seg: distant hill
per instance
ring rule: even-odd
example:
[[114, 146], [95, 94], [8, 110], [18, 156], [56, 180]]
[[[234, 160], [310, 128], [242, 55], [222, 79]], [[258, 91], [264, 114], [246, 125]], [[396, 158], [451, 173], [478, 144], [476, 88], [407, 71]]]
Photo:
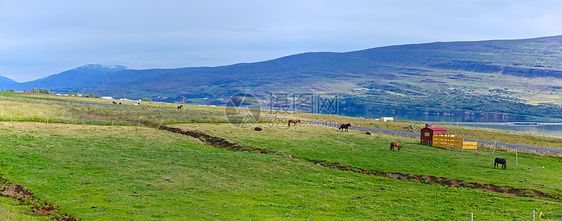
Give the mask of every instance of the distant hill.
[[[550, 110], [562, 104], [562, 35], [532, 39], [461, 42], [442, 42], [382, 47], [344, 53], [319, 52], [298, 54], [267, 61], [215, 67], [197, 67], [170, 69], [130, 70], [121, 66], [109, 67], [98, 65], [88, 65], [34, 81], [18, 84], [22, 89], [42, 88], [54, 90], [63, 88], [119, 97], [126, 93], [131, 98], [149, 97], [154, 100], [171, 101], [183, 101], [212, 104], [223, 104], [225, 99], [238, 92], [247, 92], [267, 100], [267, 95], [273, 92], [299, 93], [304, 92], [333, 92], [341, 94], [342, 108], [355, 109], [415, 111], [430, 113], [436, 112], [461, 113], [495, 113], [518, 114], [524, 111], [541, 112], [531, 109], [538, 106], [522, 106], [514, 111], [508, 109], [518, 105], [541, 104], [541, 110]], [[550, 116], [546, 111], [536, 115]]]
[[364, 58], [377, 62], [401, 66], [435, 68], [439, 69], [456, 70], [460, 70], [485, 73], [499, 73], [511, 75], [530, 77], [551, 77], [562, 78], [562, 60], [560, 60], [562, 53], [560, 49], [562, 45], [562, 36], [517, 40], [499, 40], [468, 42], [442, 42], [423, 44], [394, 46], [377, 48], [350, 53], [357, 57]]
[[36, 80], [19, 84], [16, 89], [30, 90], [34, 88], [54, 89], [71, 88], [82, 88], [95, 87], [103, 84], [105, 79], [112, 73], [125, 70], [125, 66], [109, 66], [89, 64], [70, 70], [66, 71]]
[[6, 77], [2, 76], [0, 76], [0, 87], [10, 87], [18, 84], [19, 83], [15, 81]]

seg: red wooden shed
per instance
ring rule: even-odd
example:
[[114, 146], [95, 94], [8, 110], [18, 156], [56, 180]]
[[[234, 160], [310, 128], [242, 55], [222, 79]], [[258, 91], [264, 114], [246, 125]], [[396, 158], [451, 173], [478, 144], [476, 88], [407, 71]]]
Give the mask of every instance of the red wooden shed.
[[447, 133], [446, 129], [441, 127], [426, 127], [422, 129], [421, 130], [420, 139], [420, 143], [423, 144], [432, 145], [433, 137], [435, 135], [446, 135]]

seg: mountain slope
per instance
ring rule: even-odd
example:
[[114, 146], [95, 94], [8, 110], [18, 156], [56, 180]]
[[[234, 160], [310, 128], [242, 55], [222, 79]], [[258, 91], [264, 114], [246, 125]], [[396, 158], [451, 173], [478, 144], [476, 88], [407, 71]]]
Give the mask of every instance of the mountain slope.
[[10, 87], [18, 84], [19, 83], [9, 78], [2, 76], [0, 76], [0, 88], [5, 87]]
[[[206, 97], [210, 91], [223, 92], [241, 91], [262, 94], [276, 91], [289, 91], [312, 92], [317, 91], [348, 92], [362, 82], [372, 80], [393, 81], [405, 81], [419, 85], [423, 88], [433, 87], [446, 88], [453, 87], [462, 80], [480, 84], [482, 80], [490, 82], [481, 88], [487, 90], [491, 87], [503, 85], [497, 79], [484, 75], [490, 73], [500, 76], [511, 75], [522, 77], [547, 77], [562, 78], [562, 56], [560, 48], [562, 47], [562, 36], [520, 40], [506, 40], [471, 42], [453, 42], [392, 46], [345, 53], [305, 53], [262, 62], [208, 68], [160, 70], [158, 74], [128, 82], [118, 82], [113, 85], [103, 85], [97, 88], [104, 91], [120, 90], [143, 90], [169, 92], [178, 95], [199, 94]], [[512, 78], [506, 84], [513, 85], [522, 79]], [[526, 88], [513, 88], [520, 91]], [[549, 86], [539, 85], [541, 89]], [[477, 88], [469, 87], [472, 91]]]
[[424, 67], [453, 70], [461, 70], [488, 73], [498, 73], [529, 77], [553, 77], [562, 78], [562, 36], [517, 40], [501, 40], [470, 42], [443, 42], [424, 44], [393, 46], [371, 49], [355, 52], [348, 53], [353, 56], [369, 59], [376, 62], [403, 66]]
[[22, 83], [17, 86], [18, 89], [30, 90], [34, 88], [47, 88], [51, 89], [70, 88], [76, 88], [93, 87], [102, 84], [104, 79], [108, 77], [112, 73], [125, 70], [125, 66], [114, 66], [94, 65], [90, 64], [66, 71], [33, 81]]
[[[267, 61], [215, 67], [200, 67], [169, 69], [131, 70], [123, 67], [107, 68], [100, 66], [91, 66], [75, 69], [32, 82], [23, 83], [19, 86], [50, 88], [86, 88], [79, 90], [121, 97], [125, 92], [131, 98], [149, 97], [153, 99], [166, 97], [164, 101], [185, 101], [199, 103], [221, 104], [232, 95], [239, 92], [251, 93], [266, 101], [269, 93], [299, 93], [330, 92], [339, 93], [343, 108], [366, 108], [376, 110], [388, 110], [460, 113], [510, 113], [515, 114], [525, 111], [533, 111], [531, 104], [549, 103], [550, 106], [539, 106], [544, 109], [556, 108], [562, 104], [562, 42], [562, 36], [515, 40], [501, 40], [466, 42], [441, 42], [422, 44], [390, 46], [344, 53], [319, 52], [298, 54]], [[562, 117], [562, 112], [549, 111], [557, 116]], [[541, 116], [548, 116], [544, 111], [537, 110]], [[520, 105], [514, 112], [508, 109]]]

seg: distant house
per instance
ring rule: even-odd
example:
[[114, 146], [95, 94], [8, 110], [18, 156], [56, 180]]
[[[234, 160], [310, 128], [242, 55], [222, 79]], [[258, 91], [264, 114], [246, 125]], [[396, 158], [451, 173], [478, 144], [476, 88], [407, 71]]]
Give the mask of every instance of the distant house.
[[366, 91], [371, 89], [367, 88], [355, 88], [351, 90], [356, 91], [361, 91], [366, 90]]
[[426, 144], [431, 146], [433, 141], [433, 136], [441, 135], [445, 135], [447, 134], [447, 130], [445, 128], [439, 127], [426, 127], [421, 129], [420, 139], [420, 143], [422, 144]]
[[113, 99], [113, 97], [107, 96], [103, 96], [100, 98], [105, 99]]
[[26, 93], [33, 93], [33, 91], [26, 91]]
[[390, 121], [394, 121], [393, 117], [381, 117], [380, 120], [381, 121], [385, 122]]

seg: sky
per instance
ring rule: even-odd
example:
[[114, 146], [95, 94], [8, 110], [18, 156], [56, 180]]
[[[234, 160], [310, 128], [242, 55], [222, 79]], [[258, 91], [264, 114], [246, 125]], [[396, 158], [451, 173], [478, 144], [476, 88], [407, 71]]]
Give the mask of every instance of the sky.
[[356, 0], [349, 1], [333, 0], [115, 0], [0, 0], [0, 75], [21, 82], [33, 80], [88, 64], [121, 65], [134, 69], [216, 66], [263, 61], [306, 52], [346, 52], [385, 46], [418, 43], [504, 39], [518, 39], [562, 35], [562, 1], [556, 0]]

